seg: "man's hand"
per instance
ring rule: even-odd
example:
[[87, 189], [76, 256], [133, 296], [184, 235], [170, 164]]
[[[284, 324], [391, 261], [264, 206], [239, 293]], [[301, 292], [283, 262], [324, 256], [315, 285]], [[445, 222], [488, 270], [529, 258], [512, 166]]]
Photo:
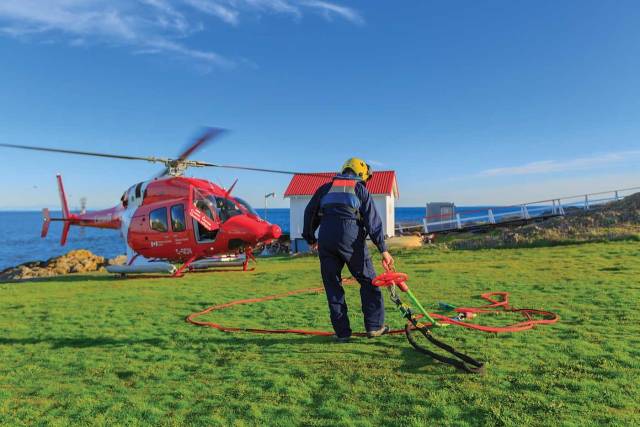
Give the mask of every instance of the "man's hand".
[[310, 244], [310, 247], [313, 252], [318, 252], [318, 243], [316, 242], [317, 243]]
[[390, 253], [386, 251], [382, 253], [382, 263], [385, 270], [392, 270], [394, 265], [394, 260]]

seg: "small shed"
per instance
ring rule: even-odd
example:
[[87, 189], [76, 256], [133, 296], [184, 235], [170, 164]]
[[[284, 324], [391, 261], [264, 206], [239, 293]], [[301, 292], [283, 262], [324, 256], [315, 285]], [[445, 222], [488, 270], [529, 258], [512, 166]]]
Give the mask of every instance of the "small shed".
[[[433, 232], [445, 230], [450, 230], [451, 228], [455, 228], [456, 220], [456, 208], [454, 203], [450, 202], [429, 202], [426, 206], [426, 215], [424, 220], [425, 232]], [[431, 223], [436, 223], [428, 226]]]
[[[294, 252], [306, 251], [306, 245], [302, 237], [304, 218], [304, 211], [308, 203], [315, 192], [320, 186], [330, 181], [337, 174], [333, 172], [324, 172], [311, 175], [294, 175], [284, 194], [284, 198], [289, 198], [290, 204], [290, 229], [291, 247]], [[399, 196], [395, 171], [375, 171], [366, 186], [373, 199], [374, 203], [383, 223], [385, 236], [390, 237], [395, 236], [395, 201]]]

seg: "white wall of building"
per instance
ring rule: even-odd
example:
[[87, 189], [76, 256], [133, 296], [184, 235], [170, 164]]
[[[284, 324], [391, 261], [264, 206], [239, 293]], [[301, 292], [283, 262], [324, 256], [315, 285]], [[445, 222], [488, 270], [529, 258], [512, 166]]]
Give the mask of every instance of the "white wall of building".
[[[395, 234], [395, 198], [390, 195], [377, 195], [372, 195], [376, 209], [382, 220], [385, 235], [392, 238]], [[302, 238], [302, 234], [304, 222], [304, 211], [312, 196], [290, 196], [290, 226], [291, 240], [295, 239]]]
[[293, 239], [302, 238], [302, 234], [304, 222], [304, 211], [307, 205], [311, 199], [311, 196], [289, 196], [290, 202], [290, 237], [293, 241]]
[[383, 224], [384, 234], [389, 237], [393, 237], [395, 234], [395, 200], [392, 196], [376, 194], [372, 196], [376, 209], [381, 218]]

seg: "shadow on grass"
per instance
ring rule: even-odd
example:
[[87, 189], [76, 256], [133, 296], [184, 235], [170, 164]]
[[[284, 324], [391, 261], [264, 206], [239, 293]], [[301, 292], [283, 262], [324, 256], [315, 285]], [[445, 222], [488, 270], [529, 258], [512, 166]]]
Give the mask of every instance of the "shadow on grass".
[[[38, 283], [58, 282], [67, 283], [101, 281], [125, 282], [130, 280], [163, 279], [169, 279], [179, 282], [183, 277], [174, 277], [169, 274], [145, 274], [129, 275], [122, 277], [116, 274], [107, 273], [99, 274], [81, 274], [77, 273], [73, 274], [45, 277], [41, 277], [0, 282], [1, 285], [8, 284], [21, 285], [19, 284]], [[255, 266], [245, 271], [241, 269], [222, 268], [190, 271], [184, 274], [187, 275], [230, 273], [249, 273], [255, 271]]]
[[71, 348], [109, 347], [124, 346], [139, 344], [155, 346], [161, 346], [167, 342], [160, 338], [137, 339], [116, 339], [108, 337], [100, 337], [60, 338], [51, 337], [53, 338], [0, 338], [0, 345], [25, 345], [50, 344], [52, 349]]
[[[282, 355], [277, 360], [288, 357], [305, 356], [323, 354], [329, 356], [338, 352], [344, 352], [364, 358], [371, 359], [375, 357], [375, 351], [359, 348], [354, 345], [362, 344], [387, 349], [403, 346], [400, 352], [402, 363], [398, 369], [408, 373], [435, 376], [456, 374], [461, 373], [453, 367], [443, 364], [415, 351], [405, 342], [392, 342], [384, 339], [373, 342], [369, 342], [362, 338], [355, 338], [352, 343], [342, 344], [334, 343], [332, 337], [327, 336], [273, 335], [226, 334], [198, 340], [189, 340], [189, 344], [199, 346], [221, 346], [227, 349], [237, 351], [239, 355], [247, 350], [247, 346], [255, 346], [267, 351]], [[0, 338], [0, 345], [28, 345], [49, 344], [52, 350], [68, 348], [80, 349], [98, 347], [119, 347], [137, 345], [151, 346], [164, 348], [169, 344], [167, 340], [159, 338], [129, 339], [117, 339], [109, 337], [91, 337], [61, 338], [51, 337], [49, 338]]]
[[346, 344], [338, 344], [333, 342], [333, 338], [329, 336], [273, 335], [226, 334], [199, 340], [189, 340], [192, 344], [224, 346], [228, 349], [236, 349], [240, 352], [245, 351], [247, 346], [254, 345], [273, 354], [281, 354], [282, 358], [276, 358], [280, 361], [284, 358], [299, 355], [314, 355], [323, 354], [330, 355], [339, 352], [344, 352], [368, 359], [374, 360], [377, 350], [365, 349], [360, 345], [370, 346], [386, 350], [402, 347], [399, 354], [402, 361], [399, 369], [407, 373], [434, 376], [438, 376], [462, 373], [454, 367], [438, 362], [433, 359], [414, 350], [406, 341], [390, 340], [386, 338], [381, 338], [374, 341], [359, 337]]
[[25, 279], [0, 282], [0, 285], [24, 285], [34, 283], [63, 282], [66, 283], [90, 281], [104, 281], [110, 279], [110, 276], [106, 275], [80, 275], [78, 276], [58, 276], [44, 277]]
[[456, 374], [462, 374], [463, 372], [454, 367], [437, 361], [426, 355], [420, 353], [410, 347], [402, 349], [401, 354], [403, 359], [403, 363], [400, 368], [405, 372], [413, 374], [419, 374], [437, 376]]

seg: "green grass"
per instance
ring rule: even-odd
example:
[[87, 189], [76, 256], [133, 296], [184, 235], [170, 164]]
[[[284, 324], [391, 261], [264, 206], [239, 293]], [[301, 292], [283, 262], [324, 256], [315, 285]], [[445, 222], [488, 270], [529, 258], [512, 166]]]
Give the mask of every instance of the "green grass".
[[[0, 425], [62, 425], [79, 424], [114, 425], [356, 425], [640, 425], [640, 316], [637, 305], [640, 300], [640, 246], [633, 241], [544, 248], [470, 251], [408, 250], [398, 253], [398, 268], [411, 274], [410, 286], [425, 305], [441, 301], [462, 305], [479, 305], [478, 294], [491, 290], [511, 291], [513, 306], [541, 308], [559, 312], [562, 322], [517, 334], [493, 335], [452, 327], [437, 330], [441, 338], [488, 363], [485, 377], [459, 373], [449, 366], [436, 363], [414, 351], [402, 336], [387, 336], [376, 340], [358, 339], [347, 345], [334, 344], [326, 337], [232, 334], [185, 324], [184, 316], [216, 303], [319, 285], [318, 260], [313, 258], [261, 260], [255, 273], [214, 272], [188, 275], [185, 279], [147, 279], [115, 280], [105, 275], [72, 276], [33, 283], [0, 285]], [[298, 295], [278, 301], [235, 307], [205, 317], [232, 326], [330, 328], [324, 295]], [[362, 329], [357, 287], [348, 287], [353, 329]], [[403, 324], [392, 304], [388, 303], [387, 318], [394, 327]]]

